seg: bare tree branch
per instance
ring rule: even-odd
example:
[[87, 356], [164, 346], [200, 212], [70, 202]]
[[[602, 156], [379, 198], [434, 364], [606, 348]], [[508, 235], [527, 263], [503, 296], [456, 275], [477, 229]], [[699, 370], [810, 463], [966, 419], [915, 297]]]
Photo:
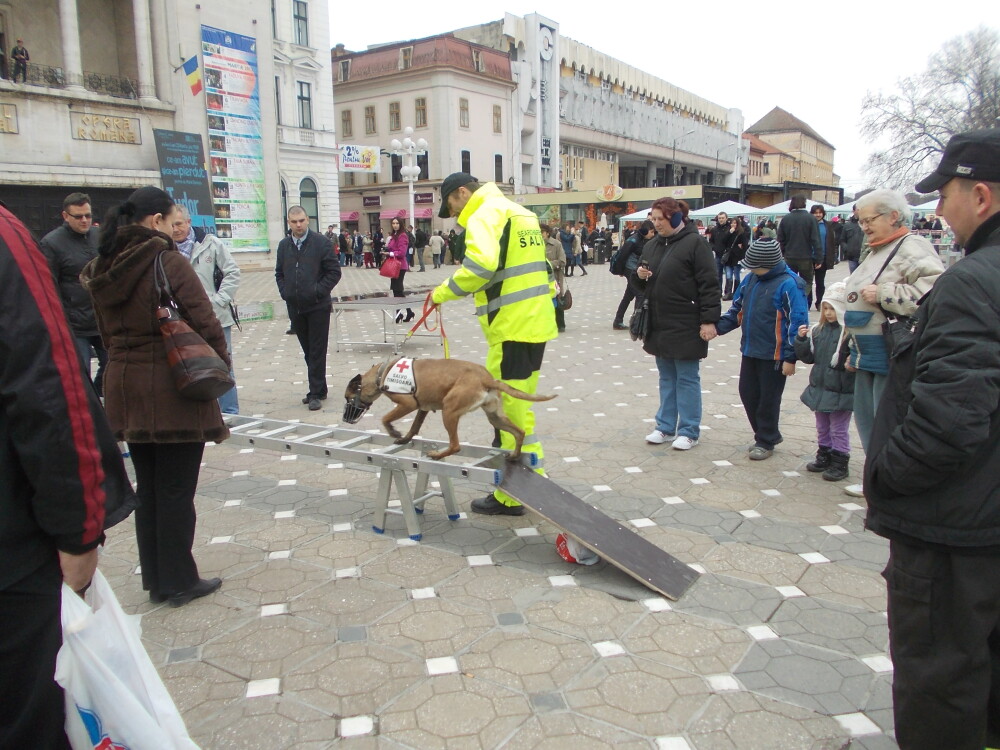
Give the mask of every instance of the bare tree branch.
[[870, 144], [887, 138], [891, 145], [885, 150], [869, 154], [866, 171], [874, 184], [895, 187], [908, 187], [930, 170], [952, 135], [967, 130], [1000, 126], [1000, 35], [994, 30], [982, 27], [964, 35], [949, 40], [930, 58], [925, 72], [900, 79], [896, 93], [868, 92], [862, 102], [861, 134]]

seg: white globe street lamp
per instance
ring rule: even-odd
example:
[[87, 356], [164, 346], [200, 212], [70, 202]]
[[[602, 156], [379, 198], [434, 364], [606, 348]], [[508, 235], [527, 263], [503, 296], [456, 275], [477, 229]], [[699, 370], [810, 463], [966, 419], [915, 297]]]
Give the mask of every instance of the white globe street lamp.
[[422, 137], [414, 141], [412, 137], [414, 131], [412, 127], [408, 126], [404, 130], [404, 140], [394, 139], [390, 142], [390, 153], [401, 157], [404, 163], [400, 170], [401, 179], [408, 184], [408, 198], [409, 202], [408, 217], [411, 224], [415, 227], [414, 204], [414, 184], [419, 178], [421, 169], [416, 163], [416, 157], [427, 153], [428, 144]]

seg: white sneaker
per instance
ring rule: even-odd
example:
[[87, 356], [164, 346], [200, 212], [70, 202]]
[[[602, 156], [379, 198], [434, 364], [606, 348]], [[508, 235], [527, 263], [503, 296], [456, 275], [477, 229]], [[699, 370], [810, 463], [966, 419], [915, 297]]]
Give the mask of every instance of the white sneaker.
[[852, 484], [844, 487], [844, 492], [848, 495], [853, 497], [864, 498], [863, 486], [862, 484]]
[[686, 451], [698, 445], [698, 440], [685, 436], [679, 436], [672, 442], [672, 448], [678, 450]]
[[655, 430], [645, 437], [647, 443], [656, 444], [662, 444], [674, 438], [674, 436], [658, 430]]

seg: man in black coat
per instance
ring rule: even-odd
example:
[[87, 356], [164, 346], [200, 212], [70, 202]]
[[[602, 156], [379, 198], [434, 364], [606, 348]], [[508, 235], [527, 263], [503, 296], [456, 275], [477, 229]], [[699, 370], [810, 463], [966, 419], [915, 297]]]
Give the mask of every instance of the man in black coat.
[[860, 226], [856, 206], [849, 220], [844, 223], [840, 239], [840, 254], [842, 259], [847, 261], [851, 274], [859, 266], [862, 247], [866, 236]]
[[103, 371], [109, 358], [98, 331], [94, 310], [89, 293], [81, 285], [79, 278], [82, 267], [97, 255], [98, 230], [94, 228], [90, 198], [85, 193], [73, 192], [65, 198], [62, 211], [63, 225], [50, 232], [41, 240], [40, 247], [47, 259], [75, 340], [83, 368], [89, 377], [92, 348], [98, 359], [98, 370], [92, 381], [98, 395], [102, 394]]
[[807, 199], [803, 196], [793, 196], [790, 200], [790, 213], [781, 219], [777, 229], [777, 238], [787, 265], [804, 279], [808, 292], [807, 297], [808, 305], [812, 306], [812, 295], [811, 291], [815, 269], [820, 268], [823, 262], [823, 253], [821, 248], [817, 223], [805, 210]]
[[715, 256], [716, 267], [719, 285], [721, 290], [723, 285], [724, 269], [724, 265], [722, 261], [723, 256], [726, 252], [731, 235], [731, 229], [728, 215], [724, 212], [720, 212], [715, 219], [715, 224], [707, 229], [707, 238]]
[[902, 750], [974, 750], [1000, 746], [1000, 325], [1000, 128], [959, 133], [949, 141], [937, 170], [916, 186], [917, 193], [941, 192], [938, 207], [967, 256], [940, 276], [919, 307], [914, 345], [893, 358], [887, 387], [877, 413], [869, 445], [863, 488], [868, 502], [867, 528], [890, 540], [889, 562], [883, 574], [887, 582], [890, 648], [894, 669], [893, 699], [897, 742]]
[[309, 219], [302, 206], [294, 206], [288, 210], [287, 220], [292, 234], [278, 244], [275, 275], [280, 296], [286, 303], [290, 320], [303, 352], [307, 366], [309, 389], [302, 401], [312, 412], [320, 409], [322, 400], [327, 399], [326, 363], [332, 302], [330, 293], [340, 280], [341, 271], [331, 243], [324, 235], [309, 230]]

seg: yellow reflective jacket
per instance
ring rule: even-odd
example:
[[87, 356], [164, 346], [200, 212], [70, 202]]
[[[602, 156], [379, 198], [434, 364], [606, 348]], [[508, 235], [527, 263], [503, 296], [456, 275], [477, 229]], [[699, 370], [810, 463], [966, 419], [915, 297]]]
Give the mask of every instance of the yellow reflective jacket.
[[461, 267], [433, 291], [432, 300], [437, 304], [474, 294], [476, 312], [488, 343], [492, 345], [505, 341], [539, 343], [554, 339], [557, 335], [552, 299], [556, 290], [545, 255], [545, 245], [537, 217], [529, 210], [507, 199], [494, 183], [486, 183], [474, 193], [458, 218], [458, 223], [466, 227], [465, 254]]

